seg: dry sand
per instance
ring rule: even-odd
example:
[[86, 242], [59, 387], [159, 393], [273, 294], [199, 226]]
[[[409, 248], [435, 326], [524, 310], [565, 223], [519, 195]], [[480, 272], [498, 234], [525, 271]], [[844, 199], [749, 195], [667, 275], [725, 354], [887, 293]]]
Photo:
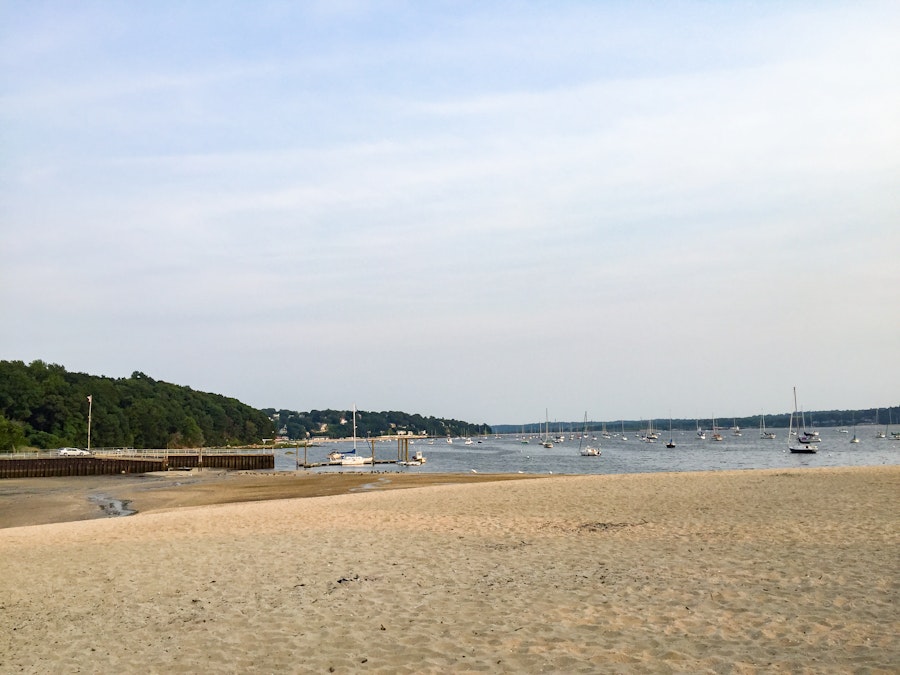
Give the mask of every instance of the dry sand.
[[[331, 496], [182, 507], [170, 487], [146, 491], [139, 482], [132, 496], [141, 513], [133, 516], [0, 529], [0, 671], [33, 673], [358, 672], [555, 672], [900, 673], [898, 593], [900, 467], [865, 468], [562, 477], [358, 492]], [[222, 490], [260, 478], [245, 476], [198, 483]], [[266, 499], [279, 491], [265, 487], [251, 498]]]

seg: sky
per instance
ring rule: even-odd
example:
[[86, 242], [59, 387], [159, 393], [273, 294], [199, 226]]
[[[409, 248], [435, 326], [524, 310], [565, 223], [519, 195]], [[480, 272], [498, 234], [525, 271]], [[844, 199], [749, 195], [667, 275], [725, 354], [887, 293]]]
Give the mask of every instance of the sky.
[[57, 363], [68, 370], [121, 378], [138, 371], [156, 379], [233, 397], [257, 408], [395, 410], [490, 424], [591, 420], [733, 417], [791, 410], [794, 385], [804, 410], [883, 407], [900, 403], [900, 8], [897, 2], [634, 2], [556, 1], [89, 2], [0, 1], [0, 359]]

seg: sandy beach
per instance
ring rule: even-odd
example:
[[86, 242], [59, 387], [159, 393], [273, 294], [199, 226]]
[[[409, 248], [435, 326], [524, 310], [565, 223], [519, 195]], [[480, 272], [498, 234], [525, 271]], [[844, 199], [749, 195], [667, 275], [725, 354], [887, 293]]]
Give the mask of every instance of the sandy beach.
[[[900, 467], [591, 476], [552, 476], [521, 480], [451, 481], [429, 477], [424, 485], [407, 484], [395, 473], [332, 478], [321, 476], [228, 476], [133, 478], [114, 484], [0, 485], [0, 672], [46, 673], [351, 672], [895, 673], [900, 672], [898, 593], [900, 586]], [[84, 498], [99, 492], [140, 511], [130, 517], [96, 518], [97, 504]]]

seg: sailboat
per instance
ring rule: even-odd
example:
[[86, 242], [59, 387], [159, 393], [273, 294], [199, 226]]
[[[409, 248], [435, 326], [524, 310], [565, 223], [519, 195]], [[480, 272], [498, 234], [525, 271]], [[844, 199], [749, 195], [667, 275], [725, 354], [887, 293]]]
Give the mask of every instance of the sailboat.
[[579, 440], [579, 451], [581, 456], [592, 456], [596, 457], [601, 455], [601, 451], [598, 449], [589, 445], [582, 448], [583, 439], [587, 436], [587, 413], [585, 412], [583, 431]]
[[628, 439], [626, 435], [625, 436], [624, 421], [623, 419], [621, 422], [621, 427], [622, 431], [621, 438], [622, 441], [627, 441]]
[[553, 443], [550, 438], [549, 433], [549, 418], [548, 413], [545, 409], [545, 415], [546, 419], [544, 436], [542, 442], [543, 448], [553, 448]]
[[766, 431], [764, 415], [760, 415], [760, 439], [775, 439], [777, 435], [773, 432]]
[[335, 451], [328, 455], [330, 462], [339, 464], [343, 466], [360, 466], [373, 463], [373, 457], [366, 457], [357, 454], [356, 407], [354, 403], [352, 415], [353, 425], [352, 423], [353, 434], [352, 438], [353, 446], [352, 450], [344, 452]]
[[[798, 430], [798, 436], [799, 444], [795, 445], [791, 443], [791, 438], [793, 430], [793, 425], [794, 417], [798, 414], [797, 404], [796, 387], [793, 388], [794, 402], [794, 409], [790, 417], [788, 441], [788, 448], [791, 453], [804, 453], [809, 454], [816, 453], [818, 449], [816, 445], [802, 440], [807, 436], [804, 429]], [[801, 415], [801, 426], [803, 424]]]
[[[875, 439], [881, 439], [886, 438], [886, 432], [876, 431]], [[879, 425], [878, 424], [878, 409], [876, 409], [875, 418], [875, 426]]]
[[720, 442], [724, 440], [722, 435], [718, 432], [718, 428], [716, 419], [713, 415], [712, 420], [712, 439], [715, 441]]
[[653, 431], [652, 418], [649, 422], [648, 428], [640, 438], [641, 441], [647, 443], [655, 443], [659, 435]]
[[885, 427], [884, 437], [890, 436], [895, 439], [897, 435], [890, 432], [890, 428], [892, 421], [890, 407], [889, 409], [889, 420]]
[[670, 436], [669, 440], [666, 444], [666, 448], [667, 448], [671, 449], [676, 447], [672, 435], [672, 421], [670, 416], [669, 430], [669, 434]]
[[699, 420], [697, 420], [697, 435], [698, 439], [703, 440], [707, 439], [706, 438], [706, 434], [704, 430], [702, 428], [699, 423]]
[[860, 439], [858, 437], [856, 433], [855, 426], [854, 427], [854, 432], [853, 436], [850, 441], [851, 444], [856, 444], [860, 443]]

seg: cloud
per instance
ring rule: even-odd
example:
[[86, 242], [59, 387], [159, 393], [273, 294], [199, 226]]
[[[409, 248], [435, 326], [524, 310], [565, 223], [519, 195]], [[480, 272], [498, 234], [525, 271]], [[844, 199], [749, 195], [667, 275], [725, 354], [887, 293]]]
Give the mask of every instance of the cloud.
[[[883, 335], [898, 336], [885, 307], [895, 304], [896, 272], [889, 255], [897, 248], [899, 118], [897, 12], [892, 6], [680, 5], [677, 9], [564, 3], [547, 12], [477, 5], [420, 6], [349, 3], [339, 9], [274, 5], [214, 18], [202, 9], [165, 4], [162, 11], [95, 8], [62, 27], [37, 13], [15, 13], [13, 25], [39, 45], [20, 57], [11, 38], [0, 53], [12, 76], [0, 90], [3, 143], [0, 237], [8, 257], [0, 297], [4, 310], [22, 317], [20, 335], [2, 337], [3, 354], [34, 350], [34, 358], [110, 359], [124, 368], [194, 385], [194, 376], [278, 406], [291, 405], [258, 371], [311, 381], [324, 399], [341, 399], [348, 377], [373, 400], [389, 388], [395, 407], [414, 409], [419, 396], [438, 414], [482, 416], [480, 404], [512, 423], [519, 408], [552, 406], [579, 420], [585, 406], [633, 417], [651, 404], [643, 379], [657, 372], [685, 387], [679, 399], [705, 413], [721, 383], [708, 370], [711, 362], [747, 393], [720, 392], [755, 410], [768, 389], [761, 362], [787, 372], [789, 356], [805, 367], [833, 357], [844, 343], [869, 352], [859, 370], [889, 358]], [[812, 341], [783, 344], [799, 306], [820, 316], [863, 313], [858, 331], [843, 325]], [[102, 340], [103, 351], [76, 339], [61, 345], [47, 316], [66, 322], [74, 335], [96, 335], [98, 325], [130, 333], [128, 341]], [[409, 386], [407, 374], [437, 371], [447, 387]], [[217, 357], [241, 372], [205, 375]], [[171, 53], [160, 53], [159, 36], [172, 38]], [[577, 374], [564, 384], [546, 385], [563, 372]]]

